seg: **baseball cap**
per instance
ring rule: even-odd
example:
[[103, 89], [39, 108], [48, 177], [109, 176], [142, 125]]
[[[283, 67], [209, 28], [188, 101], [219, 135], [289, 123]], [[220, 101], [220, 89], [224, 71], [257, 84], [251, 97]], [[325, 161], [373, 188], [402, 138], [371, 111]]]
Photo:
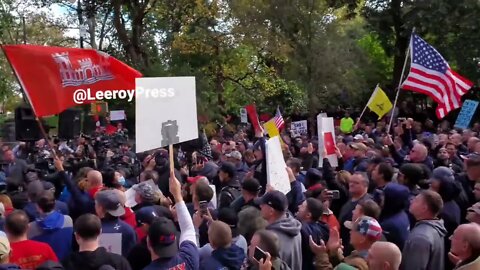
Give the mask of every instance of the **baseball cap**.
[[254, 178], [250, 179], [245, 179], [242, 184], [242, 189], [243, 189], [251, 193], [255, 193], [261, 190], [261, 186], [258, 180]]
[[288, 202], [287, 198], [282, 192], [278, 191], [274, 190], [276, 191], [271, 191], [266, 193], [265, 195], [260, 198], [255, 199], [255, 203], [258, 205], [262, 205], [264, 204], [268, 205], [274, 209], [281, 212], [287, 211], [286, 210], [288, 206]]
[[234, 165], [232, 163], [227, 162], [223, 163], [219, 169], [218, 170], [226, 173], [232, 178], [234, 177], [236, 173], [236, 169]]
[[226, 157], [233, 158], [238, 160], [242, 160], [242, 154], [238, 151], [232, 151], [232, 152], [225, 155]]
[[364, 140], [364, 137], [360, 134], [356, 134], [358, 135], [355, 135], [353, 139], [356, 140]]
[[361, 143], [353, 143], [349, 146], [352, 148], [356, 150], [367, 151], [368, 149], [368, 148], [365, 144]]
[[155, 205], [151, 206], [149, 206], [143, 207], [135, 212], [135, 215], [138, 226], [140, 226], [143, 224], [149, 224], [153, 223], [156, 218], [163, 217], [173, 220], [173, 217], [171, 211], [167, 208], [163, 206]]
[[125, 210], [122, 204], [121, 203], [121, 199], [120, 197], [115, 190], [104, 190], [98, 192], [95, 197], [95, 201], [101, 206], [106, 209], [107, 213], [115, 217], [119, 217], [125, 214]]
[[200, 179], [205, 178], [207, 177], [200, 175], [193, 177], [188, 177], [187, 180], [188, 183], [194, 184], [200, 180]]
[[148, 233], [148, 238], [150, 242], [151, 246], [156, 254], [161, 258], [170, 258], [174, 256], [178, 252], [177, 237], [177, 230], [172, 220], [165, 217], [159, 217], [150, 225]]
[[347, 221], [344, 223], [345, 227], [351, 230], [358, 232], [362, 235], [366, 237], [368, 237], [374, 240], [379, 240], [382, 236], [382, 229], [380, 225], [377, 220], [371, 217], [365, 216], [363, 216], [358, 218], [355, 222]]
[[467, 165], [469, 165], [469, 163], [473, 165], [475, 164], [476, 165], [480, 164], [480, 153], [476, 152], [474, 152], [467, 155], [460, 155], [461, 158], [467, 161]]
[[480, 202], [478, 202], [476, 203], [467, 209], [467, 211], [471, 212], [475, 212], [476, 214], [480, 215]]
[[2, 260], [10, 255], [11, 250], [10, 243], [7, 237], [1, 236], [0, 239], [0, 260]]
[[136, 184], [132, 186], [133, 190], [137, 192], [144, 200], [149, 201], [151, 202], [155, 200], [155, 193], [152, 186], [145, 182], [141, 182], [143, 183]]

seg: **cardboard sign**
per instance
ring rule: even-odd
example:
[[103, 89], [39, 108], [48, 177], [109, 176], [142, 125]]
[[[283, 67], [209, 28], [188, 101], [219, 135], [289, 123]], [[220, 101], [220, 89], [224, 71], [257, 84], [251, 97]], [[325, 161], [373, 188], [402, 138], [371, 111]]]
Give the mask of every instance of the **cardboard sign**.
[[100, 247], [104, 247], [107, 251], [108, 252], [114, 253], [120, 255], [122, 255], [122, 234], [120, 233], [101, 233], [99, 237], [99, 245]]
[[[323, 153], [327, 146], [327, 152], [327, 153], [331, 153], [332, 141], [333, 139], [333, 148], [336, 144], [335, 139], [335, 133], [334, 122], [333, 118], [329, 117], [325, 118], [318, 114], [317, 119], [318, 134], [319, 142], [318, 146], [319, 154], [319, 167], [323, 167], [323, 160], [324, 158]], [[335, 153], [332, 154], [327, 154], [325, 158], [328, 158], [329, 162], [332, 167], [338, 167], [338, 161], [337, 157]], [[327, 145], [325, 143], [325, 134], [327, 134]]]
[[454, 127], [456, 128], [467, 129], [469, 126], [472, 118], [475, 113], [479, 103], [478, 101], [470, 100], [465, 100], [465, 101], [462, 106], [461, 110], [456, 120]]
[[158, 78], [136, 78], [136, 111], [135, 115], [136, 119], [136, 149], [137, 153], [183, 142], [199, 138], [198, 137], [197, 110], [196, 101], [195, 77], [170, 77]]
[[248, 123], [248, 117], [247, 110], [245, 108], [241, 108], [240, 111], [241, 124], [242, 123]]
[[289, 178], [286, 169], [287, 166], [284, 159], [279, 136], [275, 136], [266, 142], [266, 150], [267, 172], [267, 183], [275, 189], [285, 194], [287, 194], [291, 190]]
[[110, 120], [113, 121], [125, 120], [126, 118], [125, 111], [123, 110], [114, 110], [110, 111]]
[[291, 129], [292, 137], [295, 137], [308, 134], [308, 125], [307, 120], [303, 120], [301, 121], [292, 122], [291, 125]]

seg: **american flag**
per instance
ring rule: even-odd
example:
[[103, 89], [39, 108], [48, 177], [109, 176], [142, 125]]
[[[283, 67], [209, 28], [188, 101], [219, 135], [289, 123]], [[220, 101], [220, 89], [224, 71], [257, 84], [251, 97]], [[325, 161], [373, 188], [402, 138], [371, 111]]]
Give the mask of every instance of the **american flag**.
[[274, 119], [275, 124], [278, 130], [280, 130], [284, 127], [285, 123], [280, 111], [278, 107], [277, 106], [276, 113]]
[[431, 46], [417, 35], [412, 34], [412, 38], [410, 43], [411, 61], [410, 73], [402, 85], [402, 88], [408, 90], [425, 94], [432, 98], [438, 105], [436, 112], [438, 118], [441, 119], [451, 111], [461, 107], [461, 96], [465, 94], [473, 85], [473, 83], [462, 77], [452, 70], [449, 65], [436, 49]]

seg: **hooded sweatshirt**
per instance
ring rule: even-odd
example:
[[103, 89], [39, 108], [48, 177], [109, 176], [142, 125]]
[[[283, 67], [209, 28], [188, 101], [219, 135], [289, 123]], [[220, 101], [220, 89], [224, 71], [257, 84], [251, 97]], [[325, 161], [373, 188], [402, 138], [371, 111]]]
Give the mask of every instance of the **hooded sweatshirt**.
[[38, 218], [35, 222], [31, 222], [27, 234], [29, 239], [45, 243], [49, 245], [52, 248], [59, 260], [61, 260], [68, 256], [72, 250], [73, 227], [73, 223], [71, 218], [56, 211], [53, 211], [45, 216]]
[[412, 230], [405, 244], [402, 254], [402, 259], [401, 270], [408, 270], [413, 269], [418, 270], [433, 270], [444, 269], [444, 238], [447, 232], [445, 228], [442, 220], [423, 220], [418, 222]]
[[315, 257], [310, 248], [309, 243], [309, 237], [311, 236], [316, 243], [320, 243], [320, 240], [322, 240], [326, 243], [328, 242], [329, 234], [329, 227], [326, 223], [322, 222], [302, 222], [301, 234], [302, 238], [302, 256], [303, 254], [302, 263], [302, 269], [307, 270], [311, 270], [315, 269], [314, 262]]
[[394, 183], [389, 183], [384, 189], [384, 205], [380, 219], [380, 223], [387, 241], [394, 243], [402, 250], [405, 242], [407, 240], [410, 228], [410, 223], [408, 215], [405, 210], [409, 203], [409, 189], [405, 186]]
[[235, 245], [232, 245], [228, 248], [223, 248], [217, 249], [212, 252], [212, 255], [204, 259], [200, 264], [200, 269], [211, 270], [228, 268], [230, 270], [240, 270], [243, 264], [246, 257], [242, 249]]
[[105, 248], [99, 247], [94, 251], [90, 251], [76, 252], [71, 254], [63, 263], [65, 269], [77, 270], [96, 270], [103, 266], [109, 265], [110, 266], [117, 270], [131, 270], [130, 266], [127, 260], [123, 257], [117, 254], [107, 252]]
[[266, 227], [267, 230], [272, 231], [277, 234], [281, 248], [280, 253], [280, 258], [288, 264], [293, 269], [301, 269], [302, 265], [302, 241], [300, 232], [303, 225], [298, 220], [294, 219], [291, 215], [287, 213], [286, 215], [274, 222], [270, 224]]

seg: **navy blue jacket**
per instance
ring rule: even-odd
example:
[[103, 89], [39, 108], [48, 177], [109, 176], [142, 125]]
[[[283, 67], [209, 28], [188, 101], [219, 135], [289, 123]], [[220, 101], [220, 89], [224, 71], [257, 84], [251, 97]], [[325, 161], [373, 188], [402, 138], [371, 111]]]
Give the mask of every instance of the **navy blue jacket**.
[[[23, 209], [29, 217], [30, 221], [31, 222], [35, 221], [40, 215], [37, 208], [36, 204], [32, 202], [29, 202]], [[64, 215], [69, 215], [69, 212], [68, 205], [64, 202], [57, 200], [56, 200], [54, 209]]]
[[312, 270], [316, 269], [314, 265], [314, 261], [315, 257], [310, 248], [309, 243], [309, 237], [312, 236], [313, 240], [318, 244], [322, 240], [327, 244], [329, 237], [329, 225], [323, 222], [319, 221], [317, 222], [302, 222], [301, 234], [302, 236], [302, 269], [307, 270]]
[[290, 183], [291, 187], [291, 189], [286, 195], [286, 196], [288, 200], [288, 208], [290, 212], [294, 215], [298, 210], [300, 204], [305, 200], [305, 196], [303, 192], [302, 191], [302, 184], [298, 181], [296, 180]]
[[395, 243], [401, 251], [408, 237], [410, 228], [410, 221], [406, 211], [409, 204], [410, 190], [405, 186], [394, 183], [388, 183], [383, 190], [384, 198], [384, 207], [381, 214], [380, 223], [387, 241]]
[[226, 250], [225, 248], [217, 249], [213, 251], [211, 256], [206, 258], [200, 262], [200, 270], [219, 270], [223, 269], [236, 270], [240, 270], [245, 260], [245, 254], [243, 250], [237, 246], [233, 244], [228, 248]]
[[59, 173], [59, 177], [62, 179], [71, 195], [68, 205], [71, 212], [71, 216], [74, 220], [81, 215], [88, 213], [95, 214], [95, 203], [93, 198], [87, 193], [80, 190], [74, 181], [63, 171]]
[[195, 270], [199, 269], [199, 253], [196, 246], [193, 242], [189, 241], [183, 241], [180, 246], [178, 252], [174, 257], [170, 258], [161, 258], [151, 262], [144, 270], [163, 270], [174, 269]]
[[122, 256], [126, 257], [136, 244], [137, 240], [136, 234], [132, 227], [123, 221], [118, 218], [109, 217], [102, 219], [102, 234], [117, 233], [121, 233], [122, 237]]

